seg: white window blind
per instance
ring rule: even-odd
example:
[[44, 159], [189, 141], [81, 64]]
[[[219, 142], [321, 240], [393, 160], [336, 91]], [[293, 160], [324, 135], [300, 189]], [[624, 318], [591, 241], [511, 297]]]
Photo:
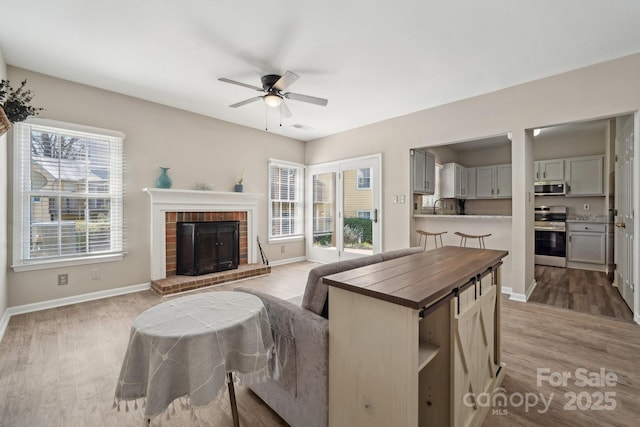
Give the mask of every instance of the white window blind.
[[304, 168], [302, 165], [274, 160], [269, 162], [269, 239], [296, 238], [302, 238], [304, 234], [303, 225], [303, 192]]
[[50, 263], [63, 260], [74, 260], [112, 254], [123, 254], [125, 242], [123, 209], [124, 187], [123, 177], [124, 169], [123, 144], [123, 133], [46, 120], [38, 119], [16, 124], [14, 129], [14, 266]]

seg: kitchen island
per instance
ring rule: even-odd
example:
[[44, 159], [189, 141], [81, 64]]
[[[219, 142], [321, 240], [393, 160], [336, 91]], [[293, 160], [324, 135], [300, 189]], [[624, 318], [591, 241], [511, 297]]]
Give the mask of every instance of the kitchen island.
[[329, 287], [329, 425], [333, 427], [362, 425], [373, 426], [475, 426], [481, 424], [489, 409], [475, 401], [477, 395], [495, 390], [504, 375], [500, 344], [500, 265], [507, 251], [453, 247], [444, 247], [355, 269], [325, 277], [324, 281]]
[[[435, 215], [425, 214], [414, 214], [412, 224], [411, 243], [413, 247], [419, 245], [419, 237], [415, 230], [423, 230], [433, 232], [448, 231], [442, 235], [444, 245], [460, 246], [460, 238], [454, 234], [456, 231], [468, 234], [492, 234], [485, 239], [486, 248], [502, 250], [510, 253], [512, 249], [512, 215], [455, 215], [439, 214]], [[511, 295], [513, 299], [524, 300], [525, 295], [512, 295], [513, 280], [512, 265], [512, 257], [508, 255], [503, 260], [503, 265], [501, 269], [502, 279], [502, 291]], [[477, 248], [477, 241], [469, 239], [468, 246]], [[426, 249], [433, 249], [433, 237], [426, 244]]]

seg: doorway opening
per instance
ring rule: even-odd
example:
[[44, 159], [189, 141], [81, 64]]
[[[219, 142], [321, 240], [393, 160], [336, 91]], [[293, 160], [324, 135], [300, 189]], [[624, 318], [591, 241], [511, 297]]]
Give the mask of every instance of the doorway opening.
[[[533, 138], [535, 204], [536, 210], [561, 208], [566, 211], [566, 221], [561, 226], [566, 232], [566, 260], [562, 267], [547, 264], [536, 254], [535, 278], [537, 284], [530, 297], [529, 301], [567, 308], [578, 311], [632, 321], [634, 309], [637, 313], [637, 296], [634, 291], [634, 267], [633, 208], [637, 203], [633, 175], [633, 152], [638, 143], [636, 133], [638, 115], [630, 114], [611, 118], [570, 123], [542, 128]], [[566, 186], [566, 191], [561, 194], [539, 191], [552, 185]]]

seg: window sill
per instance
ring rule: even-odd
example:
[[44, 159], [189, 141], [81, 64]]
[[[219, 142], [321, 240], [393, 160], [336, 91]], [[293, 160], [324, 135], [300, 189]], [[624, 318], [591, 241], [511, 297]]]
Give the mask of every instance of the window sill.
[[269, 238], [267, 243], [270, 244], [283, 243], [299, 241], [303, 241], [304, 240], [304, 236], [294, 236], [290, 237], [273, 237]]
[[71, 258], [51, 260], [34, 260], [10, 266], [14, 272], [24, 272], [28, 271], [68, 267], [82, 265], [119, 261], [123, 259], [126, 253], [122, 252], [123, 253], [90, 256], [78, 258]]

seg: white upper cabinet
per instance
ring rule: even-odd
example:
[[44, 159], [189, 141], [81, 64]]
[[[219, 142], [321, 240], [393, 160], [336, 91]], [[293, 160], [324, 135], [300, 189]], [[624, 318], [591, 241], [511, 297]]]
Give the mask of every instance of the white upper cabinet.
[[466, 169], [467, 173], [467, 199], [474, 199], [477, 197], [476, 194], [476, 168], [468, 168]]
[[441, 173], [440, 194], [440, 198], [457, 198], [462, 199], [467, 198], [468, 192], [468, 175], [467, 168], [455, 163], [448, 163], [443, 165], [443, 168]]
[[567, 196], [604, 196], [604, 155], [591, 156], [565, 159], [567, 167], [566, 175], [566, 179], [569, 185], [569, 189]]
[[565, 163], [564, 159], [556, 159], [550, 160], [536, 161], [534, 169], [535, 173], [535, 181], [540, 181], [565, 180]]
[[433, 195], [435, 191], [435, 156], [431, 153], [418, 150], [413, 150], [413, 192], [418, 194]]
[[508, 164], [503, 165], [479, 167], [475, 168], [475, 198], [510, 198], [512, 195], [512, 180], [511, 175], [512, 167]]
[[512, 169], [511, 165], [500, 165], [496, 167], [496, 197], [500, 197], [509, 198], [512, 196]]
[[490, 166], [488, 167], [476, 167], [476, 198], [495, 198], [495, 189], [494, 184], [496, 171], [495, 167]]

